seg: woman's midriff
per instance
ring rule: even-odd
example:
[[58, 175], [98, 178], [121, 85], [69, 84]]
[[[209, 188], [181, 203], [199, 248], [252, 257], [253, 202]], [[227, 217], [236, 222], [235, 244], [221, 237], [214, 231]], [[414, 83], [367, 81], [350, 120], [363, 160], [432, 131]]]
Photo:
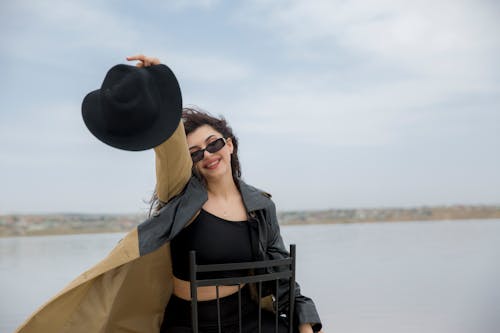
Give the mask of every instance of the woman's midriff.
[[[173, 276], [173, 294], [182, 299], [190, 301], [191, 299], [190, 282], [176, 278], [177, 277]], [[217, 298], [217, 292], [215, 286], [204, 286], [197, 288], [197, 297], [199, 301], [213, 300]], [[225, 297], [238, 292], [238, 286], [219, 286], [219, 298]], [[241, 284], [240, 287], [241, 288], [246, 284]]]

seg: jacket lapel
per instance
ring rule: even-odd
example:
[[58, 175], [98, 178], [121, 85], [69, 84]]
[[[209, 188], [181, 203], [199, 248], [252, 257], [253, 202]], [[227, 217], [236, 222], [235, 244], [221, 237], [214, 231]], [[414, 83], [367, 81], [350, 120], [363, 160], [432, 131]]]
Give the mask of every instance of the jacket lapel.
[[269, 199], [270, 195], [254, 187], [247, 184], [241, 180], [239, 182], [241, 194], [248, 213], [263, 209], [269, 206]]
[[184, 190], [177, 196], [173, 198], [159, 211], [138, 226], [139, 250], [141, 256], [154, 251], [177, 235], [202, 206], [208, 198], [207, 193], [203, 186], [195, 177], [191, 177]]

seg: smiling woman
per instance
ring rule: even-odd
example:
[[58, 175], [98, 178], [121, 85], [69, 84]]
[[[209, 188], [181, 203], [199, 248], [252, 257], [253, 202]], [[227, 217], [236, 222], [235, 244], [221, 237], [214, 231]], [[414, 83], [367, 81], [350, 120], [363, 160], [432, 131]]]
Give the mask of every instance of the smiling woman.
[[[271, 252], [277, 249], [281, 256], [288, 255], [283, 246], [272, 202], [268, 193], [257, 190], [265, 206], [271, 205], [272, 211], [262, 215], [260, 221], [251, 218], [250, 215], [255, 215], [245, 197], [245, 190], [248, 186], [241, 179], [241, 168], [238, 157], [238, 140], [231, 128], [223, 117], [217, 118], [197, 108], [184, 108], [182, 116], [189, 151], [193, 164], [192, 169], [193, 177], [201, 183], [206, 191], [206, 199], [194, 216], [194, 220], [171, 241], [171, 250], [173, 274], [173, 294], [166, 309], [161, 332], [184, 332], [189, 329], [190, 323], [185, 312], [190, 310], [190, 286], [187, 268], [188, 251], [193, 250], [200, 254], [199, 264], [240, 262], [272, 257]], [[313, 302], [302, 294], [296, 286], [298, 330], [304, 332], [321, 329], [321, 324]], [[217, 290], [213, 287], [198, 287], [199, 299], [205, 301], [200, 309], [200, 327], [206, 329], [217, 324], [217, 318], [210, 315], [217, 312]], [[219, 293], [228, 308], [237, 309], [237, 297], [238, 286], [220, 286]], [[259, 237], [258, 227], [265, 228], [273, 227], [269, 232], [277, 242], [265, 249], [259, 249], [258, 245], [251, 242]], [[257, 312], [257, 304], [251, 299], [247, 284], [243, 286], [244, 306], [248, 319]], [[231, 329], [238, 317], [238, 312], [223, 312], [222, 322], [226, 322], [226, 329]], [[274, 319], [270, 312], [264, 312], [263, 321], [264, 332], [274, 330]], [[166, 203], [155, 194], [152, 200], [155, 212], [161, 211]], [[245, 332], [254, 332], [256, 321], [246, 321]], [[280, 325], [282, 331], [287, 332], [287, 324], [283, 321]], [[158, 182], [157, 189], [161, 189], [162, 185]], [[246, 225], [250, 228], [240, 228]], [[286, 313], [286, 307], [281, 310]]]
[[[157, 59], [139, 55], [127, 59], [140, 61], [136, 67], [123, 65], [114, 66], [107, 74], [101, 89], [92, 92], [85, 97], [82, 107], [83, 117], [89, 130], [104, 143], [124, 150], [142, 150], [155, 148], [157, 182], [150, 217], [125, 236], [107, 258], [77, 278], [58, 295], [47, 303], [19, 328], [18, 332], [151, 332], [174, 333], [191, 331], [190, 312], [191, 288], [186, 267], [187, 255], [192, 249], [198, 253], [198, 264], [211, 264], [281, 259], [289, 256], [282, 239], [274, 205], [269, 194], [245, 183], [241, 178], [241, 170], [238, 155], [238, 140], [225, 120], [196, 109], [181, 109], [180, 89], [173, 73]], [[259, 308], [249, 284], [239, 286], [198, 287], [200, 333], [210, 331], [217, 323], [218, 296], [226, 310], [222, 311], [221, 323], [225, 332], [236, 331], [239, 315], [237, 306], [241, 290], [243, 333], [255, 332]], [[264, 288], [262, 297], [274, 295], [280, 315], [286, 315], [291, 306], [288, 301], [290, 292], [294, 292], [295, 331], [305, 333], [321, 330], [322, 325], [314, 303], [311, 299], [301, 294], [299, 285], [289, 288], [287, 280], [278, 280], [276, 289]], [[262, 313], [262, 328], [264, 333], [274, 332], [275, 317], [269, 310]], [[287, 332], [290, 327], [280, 316], [279, 332]]]

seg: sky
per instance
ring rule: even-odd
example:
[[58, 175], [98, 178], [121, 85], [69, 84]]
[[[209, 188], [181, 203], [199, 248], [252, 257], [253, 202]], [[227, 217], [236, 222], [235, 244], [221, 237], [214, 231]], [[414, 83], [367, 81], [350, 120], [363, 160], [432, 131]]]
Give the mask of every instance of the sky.
[[102, 144], [86, 129], [81, 116], [81, 103], [85, 94], [100, 87], [108, 68], [125, 61], [126, 56], [140, 53], [158, 57], [174, 71], [180, 83], [185, 106], [196, 105], [215, 115], [224, 115], [239, 138], [243, 180], [272, 194], [278, 211], [370, 207], [402, 207], [465, 204], [500, 204], [500, 22], [500, 4], [496, 1], [479, 0], [365, 1], [344, 0], [234, 1], [201, 0], [147, 1], [49, 1], [19, 0], [0, 3], [1, 50], [0, 101], [0, 214], [23, 213], [144, 213], [155, 184], [153, 151], [133, 152], [119, 150]]

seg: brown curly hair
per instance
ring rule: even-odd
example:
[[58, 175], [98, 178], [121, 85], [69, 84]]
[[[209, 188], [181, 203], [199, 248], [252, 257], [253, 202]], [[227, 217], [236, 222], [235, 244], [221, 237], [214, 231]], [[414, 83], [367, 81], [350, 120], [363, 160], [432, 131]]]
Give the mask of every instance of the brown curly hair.
[[[234, 134], [232, 129], [222, 115], [216, 117], [198, 107], [194, 106], [195, 107], [187, 107], [182, 109], [182, 119], [186, 136], [193, 132], [198, 128], [204, 125], [209, 125], [218, 132], [221, 133], [224, 138], [231, 138], [233, 146], [233, 152], [231, 156], [231, 162], [232, 176], [235, 183], [239, 190], [239, 180], [241, 177], [241, 167], [238, 156], [238, 139]], [[150, 201], [149, 216], [153, 212], [155, 212], [162, 208], [166, 203], [159, 200], [157, 194], [156, 189]], [[205, 181], [197, 173], [194, 164], [193, 167], [193, 175], [198, 176], [203, 183]]]

